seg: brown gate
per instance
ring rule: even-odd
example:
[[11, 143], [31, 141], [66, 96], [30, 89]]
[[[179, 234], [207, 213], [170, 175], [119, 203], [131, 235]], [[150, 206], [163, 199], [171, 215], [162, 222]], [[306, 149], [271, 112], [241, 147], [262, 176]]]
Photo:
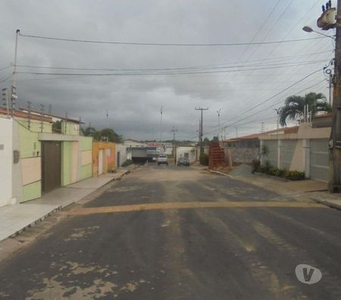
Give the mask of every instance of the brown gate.
[[54, 141], [50, 141], [46, 142], [42, 142], [42, 192], [45, 193], [57, 188], [61, 186], [61, 143]]

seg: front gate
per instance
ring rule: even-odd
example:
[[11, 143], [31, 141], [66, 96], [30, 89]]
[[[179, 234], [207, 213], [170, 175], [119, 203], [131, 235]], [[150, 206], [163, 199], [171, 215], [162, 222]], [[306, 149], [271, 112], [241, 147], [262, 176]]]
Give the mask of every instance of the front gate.
[[54, 141], [43, 141], [42, 144], [42, 192], [45, 193], [57, 188], [61, 186], [61, 143]]
[[329, 156], [328, 143], [328, 139], [314, 139], [316, 140], [311, 140], [310, 151], [310, 178], [316, 180], [326, 182], [328, 182], [329, 178]]

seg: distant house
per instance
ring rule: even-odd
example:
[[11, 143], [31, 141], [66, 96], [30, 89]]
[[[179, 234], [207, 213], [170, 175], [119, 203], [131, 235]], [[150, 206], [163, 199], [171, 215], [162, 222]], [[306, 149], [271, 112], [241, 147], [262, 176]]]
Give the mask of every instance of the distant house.
[[275, 136], [297, 132], [299, 127], [295, 126], [296, 127], [286, 127], [261, 133], [258, 133], [226, 140], [220, 142], [221, 146], [225, 149], [225, 155], [228, 159], [230, 163], [235, 164], [242, 164], [240, 163], [249, 164], [256, 158], [259, 157], [260, 151], [260, 141], [259, 137], [262, 135], [266, 135]]
[[[282, 169], [305, 172], [306, 178], [327, 182], [329, 179], [329, 148], [328, 148], [331, 129], [331, 120], [332, 116], [329, 114], [323, 114], [314, 117], [312, 123], [302, 122], [299, 126], [279, 128], [279, 129], [228, 140], [222, 142], [233, 163], [251, 163], [253, 158], [258, 156], [263, 164], [267, 161], [271, 166]], [[264, 156], [260, 156], [262, 147], [266, 147], [268, 153]]]
[[133, 148], [140, 147], [144, 147], [147, 145], [143, 142], [132, 139], [125, 139], [122, 144], [123, 146], [130, 147], [135, 147]]
[[180, 157], [185, 157], [189, 159], [190, 163], [192, 163], [196, 161], [197, 159], [197, 148], [194, 146], [179, 146], [177, 147], [176, 148], [176, 160], [177, 162]]
[[127, 160], [127, 147], [125, 145], [121, 144], [116, 144], [116, 154], [115, 167], [117, 168], [121, 167], [123, 163]]
[[161, 153], [164, 153], [168, 155], [172, 155], [173, 146], [171, 143], [157, 142], [141, 142], [136, 140], [130, 139], [126, 139], [120, 146], [119, 157], [121, 163], [125, 162], [121, 158], [122, 154], [124, 151], [123, 147], [126, 146], [126, 159], [131, 160], [136, 163], [145, 163], [146, 161], [151, 162], [155, 161], [157, 156]]
[[106, 173], [113, 172], [116, 167], [117, 167], [116, 162], [116, 144], [111, 142], [93, 142], [92, 158], [93, 166], [93, 177], [96, 177]]

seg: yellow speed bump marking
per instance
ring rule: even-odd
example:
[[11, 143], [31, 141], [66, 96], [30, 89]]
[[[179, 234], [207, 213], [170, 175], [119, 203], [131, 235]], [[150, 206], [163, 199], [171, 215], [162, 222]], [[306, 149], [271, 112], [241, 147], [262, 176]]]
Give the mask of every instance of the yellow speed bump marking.
[[183, 202], [161, 203], [152, 203], [144, 204], [126, 205], [105, 207], [101, 207], [83, 208], [69, 212], [69, 215], [78, 215], [101, 214], [115, 213], [124, 212], [143, 211], [156, 210], [179, 209], [188, 209], [211, 208], [328, 208], [324, 205], [312, 202], [277, 202], [273, 201], [271, 202]]

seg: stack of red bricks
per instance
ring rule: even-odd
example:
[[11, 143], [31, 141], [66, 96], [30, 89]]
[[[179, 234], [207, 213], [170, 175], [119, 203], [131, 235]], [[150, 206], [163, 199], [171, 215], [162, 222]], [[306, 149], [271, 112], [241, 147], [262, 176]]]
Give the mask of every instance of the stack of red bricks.
[[209, 167], [210, 169], [220, 167], [225, 167], [226, 165], [225, 160], [225, 156], [224, 149], [220, 147], [219, 143], [217, 142], [215, 142], [210, 144], [209, 153]]

